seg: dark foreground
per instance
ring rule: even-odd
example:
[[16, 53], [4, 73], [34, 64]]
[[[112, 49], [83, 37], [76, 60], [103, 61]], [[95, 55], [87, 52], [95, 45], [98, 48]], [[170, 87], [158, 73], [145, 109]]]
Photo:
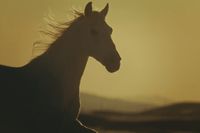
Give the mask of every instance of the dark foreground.
[[200, 133], [200, 105], [192, 104], [177, 104], [175, 105], [171, 105], [169, 106], [156, 109], [141, 113], [133, 113], [135, 114], [128, 113], [130, 114], [111, 112], [94, 112], [89, 114], [87, 113], [82, 113], [80, 116], [80, 120], [85, 124], [91, 127], [96, 129], [101, 133]]

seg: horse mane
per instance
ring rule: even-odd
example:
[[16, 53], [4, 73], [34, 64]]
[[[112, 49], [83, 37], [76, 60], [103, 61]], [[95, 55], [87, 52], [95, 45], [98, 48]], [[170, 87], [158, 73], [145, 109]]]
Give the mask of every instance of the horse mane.
[[59, 37], [63, 35], [63, 33], [67, 31], [70, 27], [78, 22], [83, 19], [84, 15], [83, 13], [75, 9], [72, 11], [73, 19], [70, 20], [65, 22], [60, 22], [53, 20], [55, 19], [49, 18], [48, 19], [47, 23], [48, 29], [42, 30], [39, 32], [41, 33], [47, 37], [48, 37], [53, 40], [49, 42], [43, 41], [45, 40], [40, 40], [33, 43], [33, 50], [32, 55], [34, 55], [34, 50], [42, 50], [43, 53], [46, 49], [47, 49], [53, 44], [52, 41], [54, 41], [58, 39]]
[[64, 31], [68, 30], [68, 28], [79, 21], [79, 20], [83, 18], [83, 13], [79, 11], [74, 9], [72, 13], [74, 18], [75, 19], [70, 20], [66, 22], [56, 22], [53, 20], [47, 22], [47, 25], [55, 31], [50, 30], [44, 31], [40, 31], [46, 35], [48, 35], [56, 39], [64, 33], [62, 32], [66, 32]]

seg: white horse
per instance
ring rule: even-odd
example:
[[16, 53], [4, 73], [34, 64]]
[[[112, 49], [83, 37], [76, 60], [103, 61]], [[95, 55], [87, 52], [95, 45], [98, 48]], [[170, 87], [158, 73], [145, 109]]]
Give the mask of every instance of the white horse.
[[49, 47], [43, 54], [37, 57], [24, 66], [16, 68], [0, 65], [0, 85], [1, 89], [0, 96], [0, 104], [1, 108], [0, 119], [0, 132], [5, 133], [50, 133], [91, 133], [97, 132], [84, 126], [83, 126], [77, 118], [79, 114], [79, 109], [80, 105], [79, 100], [79, 89], [80, 81], [86, 65], [89, 56], [93, 57], [98, 61], [104, 65], [109, 72], [114, 72], [118, 70], [120, 66], [120, 57], [111, 38], [112, 28], [108, 26], [105, 20], [109, 7], [108, 5], [100, 12], [92, 10], [92, 3], [90, 2], [86, 5], [84, 13], [78, 13], [78, 17], [71, 22], [65, 24], [68, 28], [63, 29], [59, 36]]

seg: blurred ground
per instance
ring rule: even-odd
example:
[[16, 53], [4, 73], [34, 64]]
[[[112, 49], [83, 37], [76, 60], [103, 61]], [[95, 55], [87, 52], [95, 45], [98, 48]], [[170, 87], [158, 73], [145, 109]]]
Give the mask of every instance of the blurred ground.
[[161, 107], [157, 107], [157, 108], [146, 111], [135, 113], [130, 113], [106, 111], [98, 111], [87, 113], [82, 113], [80, 116], [80, 120], [86, 125], [99, 131], [99, 133], [200, 133], [200, 104], [198, 103], [176, 103], [178, 104], [174, 104]]

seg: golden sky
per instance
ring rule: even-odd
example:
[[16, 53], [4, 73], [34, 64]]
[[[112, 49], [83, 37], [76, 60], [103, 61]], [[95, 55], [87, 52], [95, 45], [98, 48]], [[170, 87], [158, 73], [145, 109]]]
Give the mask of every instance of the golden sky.
[[[113, 74], [108, 73], [103, 66], [102, 66], [93, 59], [89, 60], [81, 85], [81, 91], [103, 96], [116, 98], [120, 98], [132, 101], [143, 98], [156, 99], [157, 97], [174, 101], [200, 101], [200, 0], [111, 0], [92, 0], [95, 9], [102, 9], [108, 1], [110, 4], [110, 10], [106, 20], [114, 30], [112, 37], [122, 57], [122, 65], [121, 70]], [[44, 18], [50, 13], [55, 15], [55, 18], [59, 20], [68, 20], [71, 8], [83, 9], [88, 0], [20, 0], [15, 1], [11, 0], [1, 0], [0, 9], [0, 64], [15, 66], [21, 66], [29, 61], [32, 56], [32, 43], [41, 38], [38, 31], [45, 26]]]

